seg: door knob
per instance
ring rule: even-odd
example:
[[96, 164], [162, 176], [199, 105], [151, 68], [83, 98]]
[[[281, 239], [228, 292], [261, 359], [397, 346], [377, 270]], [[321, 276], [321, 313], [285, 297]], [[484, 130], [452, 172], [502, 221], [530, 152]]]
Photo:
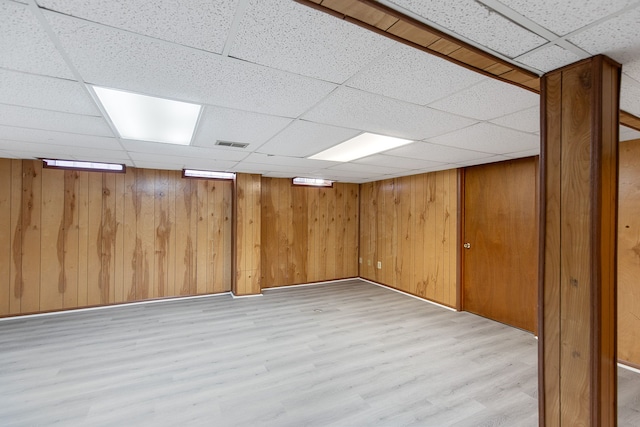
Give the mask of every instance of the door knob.
[[464, 243], [463, 247], [466, 249], [470, 249], [471, 248], [471, 244], [467, 242], [468, 243]]

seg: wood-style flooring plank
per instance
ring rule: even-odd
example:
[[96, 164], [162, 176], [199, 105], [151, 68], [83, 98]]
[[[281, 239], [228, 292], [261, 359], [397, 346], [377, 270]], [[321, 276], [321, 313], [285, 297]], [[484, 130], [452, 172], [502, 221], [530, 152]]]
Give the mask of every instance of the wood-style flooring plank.
[[[531, 334], [469, 313], [457, 313], [357, 279], [314, 286], [266, 290], [263, 297], [232, 299], [228, 294], [20, 318], [0, 320], [0, 425], [23, 426], [37, 425], [92, 426], [392, 426], [537, 426], [537, 342]], [[620, 370], [620, 426], [639, 426], [640, 374]]]

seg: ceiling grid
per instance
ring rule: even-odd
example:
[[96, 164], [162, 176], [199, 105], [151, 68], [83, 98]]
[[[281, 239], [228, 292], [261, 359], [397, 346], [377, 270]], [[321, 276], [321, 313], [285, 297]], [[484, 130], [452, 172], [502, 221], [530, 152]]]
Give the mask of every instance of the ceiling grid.
[[[127, 2], [64, 0], [0, 0], [0, 156], [11, 158], [49, 157], [124, 163], [128, 166], [164, 169], [190, 168], [257, 173], [273, 177], [309, 176], [356, 183], [535, 155], [539, 144], [538, 84], [540, 74], [591, 55], [605, 53], [623, 64], [621, 122], [640, 129], [640, 0], [587, 1], [577, 0], [531, 2], [524, 0], [458, 0], [437, 3], [412, 0], [196, 0], [188, 2], [133, 0]], [[120, 138], [88, 85], [96, 85], [204, 106], [190, 146], [178, 146]], [[311, 156], [365, 132], [416, 141], [408, 145], [345, 163], [307, 159]], [[640, 132], [623, 127], [621, 139], [640, 139]], [[219, 140], [248, 144], [245, 149], [215, 145]]]

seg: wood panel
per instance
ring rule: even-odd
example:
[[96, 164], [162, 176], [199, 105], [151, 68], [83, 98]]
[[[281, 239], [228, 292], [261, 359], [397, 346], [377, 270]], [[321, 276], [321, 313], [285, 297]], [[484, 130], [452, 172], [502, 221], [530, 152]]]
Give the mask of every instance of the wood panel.
[[616, 348], [616, 252], [618, 108], [620, 65], [602, 56], [596, 56], [552, 72], [543, 77], [542, 108], [543, 117], [541, 206], [543, 214], [540, 253], [543, 261], [541, 279], [540, 368], [541, 420], [548, 425], [587, 425], [616, 426], [617, 361]]
[[537, 257], [538, 253], [537, 240], [536, 158], [528, 158], [472, 167], [465, 169], [465, 195], [464, 242], [470, 244], [470, 249], [464, 250], [463, 309], [532, 332], [536, 332], [537, 312]]
[[40, 310], [41, 251], [40, 253], [41, 242], [42, 180], [42, 165], [40, 161], [23, 162], [22, 177], [21, 223], [22, 235], [22, 283], [21, 306], [22, 312], [36, 312]]
[[351, 277], [357, 277], [358, 195], [358, 184], [335, 183], [333, 188], [317, 188], [292, 185], [290, 179], [267, 178], [262, 177], [262, 207], [261, 212], [262, 234], [262, 278], [262, 287], [283, 286]]
[[[89, 269], [88, 256], [89, 252], [93, 246], [90, 246], [88, 223], [89, 223], [89, 173], [82, 173], [78, 172], [78, 200], [77, 204], [78, 214], [78, 281], [76, 301], [78, 307], [88, 306], [88, 293]], [[69, 305], [64, 307], [73, 308], [73, 306]]]
[[[588, 141], [592, 130], [582, 124], [590, 121], [590, 108], [585, 103], [585, 97], [589, 97], [590, 88], [583, 84], [582, 77], [584, 71], [576, 67], [563, 74], [562, 85], [563, 98], [562, 103], [563, 114], [571, 115], [571, 120], [563, 119], [562, 136], [566, 141], [561, 147], [561, 199], [560, 223], [570, 225], [561, 227], [560, 258], [561, 269], [560, 282], [571, 286], [561, 286], [560, 295], [560, 329], [562, 336], [560, 363], [562, 368], [560, 380], [561, 398], [561, 425], [587, 424], [589, 419], [591, 392], [589, 381], [589, 373], [592, 360], [589, 349], [591, 344], [590, 337], [581, 332], [584, 324], [590, 324], [591, 311], [590, 298], [591, 271], [583, 266], [589, 265], [592, 247], [590, 231], [590, 150], [585, 149], [583, 141]], [[573, 405], [563, 405], [569, 395], [582, 397]]]
[[230, 290], [226, 272], [230, 273], [230, 269], [225, 271], [225, 264], [227, 260], [224, 255], [230, 252], [230, 240], [227, 239], [228, 235], [225, 230], [230, 229], [230, 218], [224, 204], [228, 204], [230, 195], [224, 190], [231, 188], [223, 181], [211, 181], [211, 191], [209, 201], [209, 207], [208, 211], [210, 224], [209, 229], [209, 242], [208, 249], [210, 250], [209, 265], [212, 270], [209, 275], [212, 286], [209, 292], [217, 293]]
[[[115, 303], [153, 298], [229, 291], [231, 284], [231, 225], [232, 181], [212, 182], [182, 179], [179, 172], [128, 168], [127, 174], [116, 174], [42, 169], [40, 161], [0, 159], [0, 316]], [[205, 187], [211, 194], [197, 211], [198, 187]], [[207, 221], [207, 232], [199, 236], [197, 226], [199, 213]], [[202, 280], [203, 288], [197, 288], [196, 273], [198, 269], [211, 274]], [[198, 241], [204, 246], [204, 257], [198, 260], [196, 253]]]
[[[136, 208], [137, 222], [136, 258], [140, 266], [140, 273], [136, 289], [136, 295], [137, 299], [146, 299], [155, 297], [153, 280], [155, 271], [155, 229], [154, 225], [155, 215], [155, 203], [154, 199], [155, 187], [155, 171], [144, 169], [136, 169], [136, 194], [135, 199], [139, 205]], [[207, 289], [202, 289], [198, 288], [198, 293], [205, 293]], [[203, 267], [207, 260], [201, 260]]]
[[640, 274], [640, 140], [620, 142], [619, 188], [618, 241], [618, 356], [621, 360], [640, 367], [640, 287], [637, 282]]
[[23, 162], [19, 160], [11, 160], [10, 186], [11, 190], [10, 224], [11, 244], [10, 281], [9, 310], [10, 314], [21, 313], [21, 302], [23, 286], [22, 273], [22, 223], [21, 219], [22, 199], [22, 170]]
[[100, 235], [102, 222], [102, 203], [103, 197], [102, 193], [103, 177], [101, 173], [90, 173], [88, 176], [88, 217], [87, 230], [88, 234], [87, 273], [87, 305], [98, 305], [106, 303], [102, 289], [107, 284], [103, 284], [102, 258], [103, 250], [103, 243], [100, 239]]
[[[539, 395], [540, 420], [546, 425], [555, 426], [560, 425], [560, 336], [559, 332], [560, 318], [560, 278], [561, 271], [560, 261], [561, 223], [560, 219], [561, 191], [561, 144], [545, 144], [541, 150], [540, 173], [541, 180], [540, 197], [540, 229], [539, 260], [540, 264], [539, 275], [541, 282], [539, 286], [539, 334], [545, 337], [544, 345], [539, 345], [539, 383], [544, 385], [544, 392]], [[542, 140], [560, 140], [562, 135], [562, 76], [558, 74], [546, 76], [543, 80], [543, 93], [546, 97], [540, 109], [546, 123], [541, 128]]]
[[[290, 186], [293, 206], [292, 217], [296, 219], [292, 223], [293, 227], [291, 245], [292, 243], [292, 253], [291, 268], [293, 271], [290, 284], [298, 284], [308, 282], [308, 268], [309, 236], [308, 232], [309, 188], [302, 186]], [[267, 216], [266, 223], [263, 216], [263, 229], [270, 229], [272, 228], [279, 229], [287, 226], [285, 225], [275, 225]], [[268, 269], [271, 261], [268, 257], [264, 257], [263, 270]], [[267, 279], [262, 285], [268, 287], [275, 283]], [[269, 247], [270, 240], [264, 242], [265, 247]], [[283, 183], [278, 182], [279, 186], [285, 187]], [[266, 186], [272, 187], [270, 183]]]
[[234, 264], [233, 273], [232, 292], [237, 296], [259, 294], [261, 290], [261, 239], [262, 235], [261, 224], [261, 175], [238, 173], [235, 180], [235, 193], [233, 218], [234, 226], [234, 236], [233, 241], [235, 245], [233, 250]]
[[[345, 244], [345, 254], [359, 254], [359, 248], [360, 220], [360, 187], [348, 184], [345, 184], [346, 188], [345, 193], [347, 196], [345, 207], [345, 215], [347, 223], [345, 224], [346, 230], [344, 234]], [[358, 276], [359, 268], [359, 263], [349, 262], [349, 258], [345, 258], [346, 261], [343, 267], [345, 277], [354, 277]]]
[[[125, 220], [126, 174], [115, 174], [115, 192], [112, 196], [115, 202], [115, 221], [117, 225], [115, 232], [114, 244], [116, 249], [113, 254], [114, 272], [114, 302], [119, 303], [126, 301], [127, 290], [125, 287], [125, 265], [128, 260], [125, 259], [124, 243], [125, 237]], [[171, 295], [175, 295], [173, 292]]]
[[195, 253], [196, 259], [196, 292], [199, 294], [206, 293], [207, 287], [206, 281], [207, 279], [207, 258], [208, 222], [206, 212], [208, 205], [208, 186], [209, 182], [205, 180], [200, 180], [196, 182], [196, 203], [197, 211], [196, 234], [196, 249]]
[[0, 159], [0, 315], [8, 315], [10, 311], [11, 287], [11, 229], [11, 171], [11, 160], [7, 159]]
[[63, 307], [78, 307], [79, 257], [79, 231], [78, 202], [79, 180], [80, 174], [75, 171], [64, 171], [64, 215], [59, 236], [59, 243], [63, 249]]
[[64, 240], [61, 235], [64, 231], [64, 192], [59, 190], [64, 187], [64, 173], [58, 173], [50, 169], [42, 169], [42, 190], [41, 243], [41, 267], [42, 280], [46, 285], [41, 286], [40, 305], [40, 310], [51, 310], [63, 308], [64, 280]]
[[[154, 295], [158, 297], [163, 297], [169, 295], [175, 295], [174, 291], [175, 275], [175, 255], [173, 251], [175, 247], [175, 201], [174, 186], [170, 184], [170, 174], [175, 173], [170, 171], [157, 171], [156, 175], [154, 192], [155, 192], [154, 220], [155, 224], [155, 252], [154, 285], [155, 288]], [[211, 292], [211, 288], [206, 291]]]
[[[457, 188], [457, 170], [451, 170], [397, 178], [390, 180], [361, 184], [360, 255], [363, 259], [360, 269], [360, 276], [442, 304], [454, 307], [456, 303], [457, 263], [456, 238]], [[382, 269], [376, 269], [378, 260], [382, 260]]]

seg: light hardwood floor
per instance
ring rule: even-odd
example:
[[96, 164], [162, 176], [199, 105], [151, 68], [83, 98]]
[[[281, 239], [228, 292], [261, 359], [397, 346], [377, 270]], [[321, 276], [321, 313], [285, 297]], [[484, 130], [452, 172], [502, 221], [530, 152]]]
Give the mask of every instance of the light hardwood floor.
[[[234, 299], [227, 295], [126, 306], [22, 319], [0, 320], [0, 426], [405, 426], [537, 426], [537, 341], [528, 333], [467, 313], [456, 313], [384, 288], [355, 280], [315, 286], [269, 290], [262, 297]], [[620, 426], [640, 426], [640, 374], [620, 370]]]

